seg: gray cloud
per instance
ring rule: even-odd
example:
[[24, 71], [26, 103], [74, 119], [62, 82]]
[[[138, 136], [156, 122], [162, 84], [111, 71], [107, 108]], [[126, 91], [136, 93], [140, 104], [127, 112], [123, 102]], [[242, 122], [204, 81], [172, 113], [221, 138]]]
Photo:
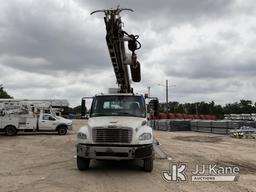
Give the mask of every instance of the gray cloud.
[[[55, 70], [63, 71], [74, 70], [78, 71], [87, 67], [92, 68], [98, 68], [99, 66], [104, 69], [107, 65], [101, 61], [108, 60], [107, 48], [103, 42], [104, 38], [104, 26], [98, 27], [90, 20], [82, 17], [82, 13], [74, 14], [69, 9], [69, 7], [53, 5], [48, 0], [48, 3], [42, 2], [38, 4], [34, 3], [24, 3], [10, 2], [5, 8], [2, 13], [6, 19], [0, 23], [3, 25], [2, 36], [5, 37], [0, 39], [0, 55], [4, 56], [9, 55], [12, 57], [20, 58], [21, 57], [30, 62], [41, 59], [45, 60], [47, 67], [36, 62], [34, 63], [35, 67], [30, 69], [31, 71], [48, 72]], [[15, 68], [24, 69], [29, 69], [24, 64], [22, 60], [10, 58], [5, 57], [7, 61], [3, 63]]]
[[255, 32], [256, 27], [255, 16], [255, 3], [251, 0], [245, 3], [241, 0], [199, 0], [195, 1], [189, 0], [165, 0], [155, 1], [151, 0], [131, 1], [118, 0], [104, 1], [75, 0], [15, 1], [6, 1], [0, 0], [0, 84], [4, 84], [9, 93], [17, 98], [68, 98], [73, 106], [79, 104], [81, 96], [87, 96], [106, 91], [108, 87], [116, 87], [115, 79], [105, 41], [105, 28], [102, 14], [89, 16], [90, 11], [97, 9], [115, 7], [118, 3], [122, 7], [133, 8], [136, 12], [130, 14], [126, 13], [122, 14], [126, 30], [131, 33], [139, 34], [142, 47], [137, 53], [142, 66], [142, 82], [138, 84], [132, 84], [137, 92], [146, 92], [147, 86], [151, 86], [151, 93], [164, 101], [164, 87], [157, 85], [165, 83], [165, 79], [169, 79], [171, 84], [176, 84], [175, 88], [170, 89], [170, 100], [177, 100], [183, 102], [206, 100], [214, 100], [220, 103], [230, 102], [242, 98], [255, 99], [251, 96], [256, 94], [255, 87], [256, 59], [255, 46], [256, 39]]
[[154, 1], [142, 0], [138, 2], [136, 1], [115, 0], [113, 1], [92, 1], [94, 2], [83, 0], [76, 0], [81, 4], [86, 7], [92, 9], [99, 9], [115, 7], [119, 4], [121, 7], [132, 8], [136, 11], [135, 18], [143, 18], [147, 20], [151, 20], [155, 18], [163, 19], [163, 15], [168, 15], [168, 20], [178, 21], [182, 21], [191, 22], [191, 20], [196, 19], [203, 17], [220, 17], [230, 12], [234, 1], [230, 0], [217, 0], [213, 1], [207, 0], [199, 0], [195, 1], [189, 0], [178, 0], [180, 1], [172, 0], [164, 0]]
[[208, 47], [203, 47], [199, 49], [195, 49], [191, 51], [187, 51], [171, 56], [169, 62], [176, 64], [174, 65], [166, 66], [166, 72], [168, 76], [172, 76], [189, 78], [196, 79], [222, 78], [238, 77], [245, 76], [253, 76], [256, 72], [256, 59], [254, 55], [251, 55], [245, 52], [238, 54], [233, 54], [229, 52], [230, 50], [224, 47], [214, 46]]

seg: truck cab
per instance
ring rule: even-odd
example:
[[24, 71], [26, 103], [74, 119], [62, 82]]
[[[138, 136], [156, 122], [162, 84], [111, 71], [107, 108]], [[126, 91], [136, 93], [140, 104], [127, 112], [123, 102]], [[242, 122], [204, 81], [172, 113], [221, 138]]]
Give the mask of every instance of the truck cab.
[[129, 93], [121, 93], [117, 94], [108, 94], [96, 95], [93, 99], [90, 110], [88, 124], [80, 128], [77, 135], [77, 166], [79, 170], [85, 170], [89, 168], [90, 160], [93, 159], [120, 160], [125, 160], [140, 159], [144, 161], [143, 167], [145, 171], [151, 172], [153, 168], [154, 151], [153, 153], [153, 137], [152, 128], [147, 125], [146, 110], [145, 98], [141, 95], [137, 95]]
[[67, 130], [72, 130], [72, 122], [71, 120], [56, 116], [54, 114], [50, 114], [44, 113], [39, 116], [38, 125], [39, 130], [42, 131], [56, 131], [60, 134], [58, 135], [65, 135], [67, 132]]

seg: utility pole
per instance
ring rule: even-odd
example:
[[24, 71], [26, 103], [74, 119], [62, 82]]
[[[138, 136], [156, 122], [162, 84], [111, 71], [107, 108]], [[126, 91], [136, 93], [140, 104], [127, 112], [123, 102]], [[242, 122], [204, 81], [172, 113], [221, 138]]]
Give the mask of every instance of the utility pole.
[[166, 110], [168, 113], [168, 80], [166, 80]]
[[150, 86], [146, 87], [148, 88], [148, 97], [150, 97], [150, 91], [151, 87]]
[[161, 84], [157, 84], [160, 86], [161, 86], [165, 87], [166, 91], [166, 112], [168, 112], [168, 101], [169, 103], [168, 99], [168, 95], [169, 87], [176, 87], [176, 85], [170, 85], [168, 84], [168, 80], [166, 80], [166, 84], [165, 85]]

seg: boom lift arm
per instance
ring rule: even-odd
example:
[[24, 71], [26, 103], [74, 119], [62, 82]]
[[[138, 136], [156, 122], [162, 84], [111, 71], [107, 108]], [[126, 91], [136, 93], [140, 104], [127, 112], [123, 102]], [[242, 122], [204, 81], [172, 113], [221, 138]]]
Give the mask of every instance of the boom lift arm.
[[[104, 18], [106, 29], [106, 40], [109, 52], [114, 70], [117, 82], [121, 93], [133, 93], [133, 89], [131, 88], [129, 75], [128, 70], [128, 65], [130, 65], [131, 77], [134, 82], [140, 82], [141, 78], [140, 71], [140, 64], [137, 60], [137, 57], [135, 51], [140, 49], [141, 45], [137, 39], [140, 36], [136, 35], [129, 34], [122, 29], [123, 23], [122, 24], [120, 13], [125, 10], [134, 12], [132, 9], [121, 8], [120, 9], [118, 5], [117, 9], [98, 10], [91, 13], [91, 15], [95, 13], [102, 12], [106, 14]], [[130, 56], [126, 53], [125, 42], [126, 40], [128, 43], [128, 48], [132, 53]]]

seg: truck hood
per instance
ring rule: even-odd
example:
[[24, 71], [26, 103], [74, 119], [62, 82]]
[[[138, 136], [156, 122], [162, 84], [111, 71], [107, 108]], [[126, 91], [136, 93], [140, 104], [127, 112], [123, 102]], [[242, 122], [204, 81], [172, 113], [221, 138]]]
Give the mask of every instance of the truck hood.
[[71, 125], [72, 124], [72, 120], [61, 117], [58, 117], [58, 121], [62, 123], [64, 123], [68, 125]]
[[103, 116], [99, 117], [94, 117], [90, 118], [88, 122], [88, 126], [92, 128], [95, 127], [106, 127], [110, 126], [125, 127], [129, 127], [136, 128], [141, 126], [143, 121], [147, 121], [146, 120], [145, 118], [133, 117], [129, 117], [111, 116]]

